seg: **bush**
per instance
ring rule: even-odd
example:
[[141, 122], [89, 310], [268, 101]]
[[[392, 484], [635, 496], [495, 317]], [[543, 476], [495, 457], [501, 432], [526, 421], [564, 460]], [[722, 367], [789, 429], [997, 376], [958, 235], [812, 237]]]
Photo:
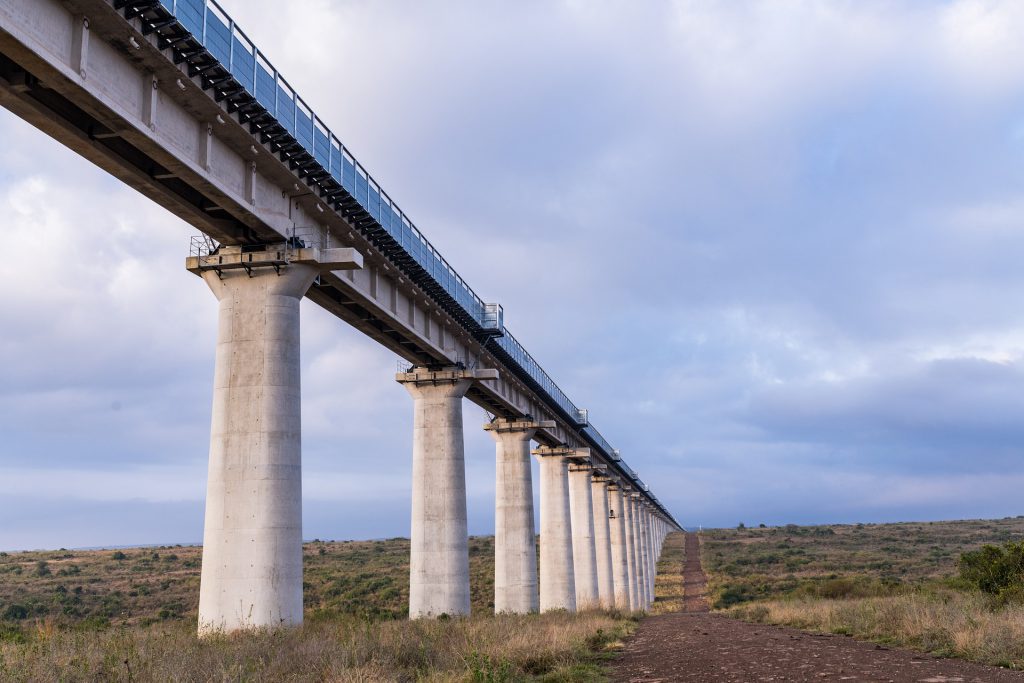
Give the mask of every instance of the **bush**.
[[1009, 601], [1019, 601], [1024, 592], [1024, 542], [1009, 542], [1001, 547], [987, 544], [978, 550], [964, 553], [960, 556], [958, 564], [961, 579], [982, 591]]
[[12, 604], [7, 606], [3, 613], [3, 619], [10, 620], [21, 620], [28, 617], [29, 611], [27, 607], [17, 604]]

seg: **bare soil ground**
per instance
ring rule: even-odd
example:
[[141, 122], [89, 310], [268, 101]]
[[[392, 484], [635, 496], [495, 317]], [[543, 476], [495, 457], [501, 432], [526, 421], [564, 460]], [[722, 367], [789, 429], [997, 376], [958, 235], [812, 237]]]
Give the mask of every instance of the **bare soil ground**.
[[859, 642], [843, 636], [809, 634], [795, 629], [746, 623], [707, 612], [706, 583], [700, 564], [699, 542], [696, 535], [688, 534], [686, 548], [684, 612], [651, 617], [643, 621], [612, 668], [613, 680], [635, 683], [651, 683], [673, 681], [723, 682], [784, 681], [842, 681], [908, 683], [996, 683], [1024, 681], [1024, 673]]

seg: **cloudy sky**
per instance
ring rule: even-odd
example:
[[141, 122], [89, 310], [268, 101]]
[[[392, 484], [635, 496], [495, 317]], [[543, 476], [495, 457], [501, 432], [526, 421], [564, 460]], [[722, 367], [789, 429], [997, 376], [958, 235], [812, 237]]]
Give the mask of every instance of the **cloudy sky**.
[[[1024, 513], [1024, 188], [1024, 4], [1014, 1], [786, 1], [528, 2], [311, 0], [294, 2], [223, 0], [223, 5], [485, 300], [502, 302], [508, 326], [687, 526], [993, 517]], [[6, 112], [0, 112], [0, 227], [7, 249], [0, 274], [0, 549], [201, 541], [217, 303], [201, 281], [183, 270], [191, 228]], [[412, 402], [393, 378], [397, 358], [306, 301], [302, 319], [305, 536], [337, 539], [408, 535]], [[493, 443], [480, 429], [483, 412], [465, 404], [471, 533], [493, 533]]]

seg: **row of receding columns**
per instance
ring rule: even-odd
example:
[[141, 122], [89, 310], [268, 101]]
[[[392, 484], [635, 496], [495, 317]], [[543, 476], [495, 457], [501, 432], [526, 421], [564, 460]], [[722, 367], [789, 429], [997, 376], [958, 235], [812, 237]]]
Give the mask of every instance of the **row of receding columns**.
[[[207, 267], [191, 258], [188, 268], [201, 275], [220, 301], [199, 612], [200, 633], [297, 624], [302, 622], [301, 446], [299, 347], [299, 302], [322, 269], [358, 268], [358, 258], [308, 254], [305, 262], [267, 268]], [[646, 609], [653, 600], [657, 557], [670, 525], [638, 490], [591, 461], [587, 449], [530, 446], [537, 430], [554, 426], [529, 419], [499, 419], [485, 426], [496, 442], [495, 581], [494, 610], [503, 613], [610, 608], [634, 611]], [[412, 506], [409, 614], [413, 618], [469, 614], [470, 602], [462, 400], [474, 382], [497, 378], [496, 370], [418, 369], [396, 376], [413, 398]], [[540, 475], [540, 541], [537, 553], [531, 453], [538, 458]], [[219, 255], [219, 264], [236, 257], [230, 247]]]
[[[542, 446], [530, 451], [535, 432], [555, 425], [526, 419], [497, 419], [484, 426], [496, 442], [495, 560], [495, 612], [516, 613], [557, 610], [605, 609], [644, 610], [653, 602], [656, 565], [669, 526], [644, 495], [591, 461], [588, 449]], [[468, 552], [461, 400], [474, 381], [494, 378], [494, 371], [447, 369], [416, 369], [396, 376], [414, 398], [413, 513], [411, 536], [410, 614], [411, 618], [469, 614]], [[530, 453], [539, 458], [540, 538], [538, 559]]]
[[[640, 493], [608, 474], [605, 467], [593, 464], [587, 450], [561, 447], [540, 447], [533, 451], [540, 459], [540, 610], [566, 609], [570, 611], [599, 608], [637, 611], [647, 609], [653, 601], [657, 559], [669, 527]], [[497, 558], [504, 552], [496, 547]]]

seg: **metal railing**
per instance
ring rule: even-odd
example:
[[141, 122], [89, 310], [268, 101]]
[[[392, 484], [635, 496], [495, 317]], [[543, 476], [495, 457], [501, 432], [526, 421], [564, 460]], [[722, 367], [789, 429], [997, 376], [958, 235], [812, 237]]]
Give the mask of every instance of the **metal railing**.
[[[259, 105], [266, 110], [339, 186], [353, 198], [394, 241], [485, 332], [491, 332], [497, 346], [564, 414], [606, 457], [635, 480], [636, 474], [621, 459], [618, 453], [589, 422], [587, 411], [576, 406], [518, 341], [504, 328], [502, 306], [484, 302], [445, 260], [351, 153], [311, 109], [215, 0], [159, 0], [160, 4]], [[132, 4], [127, 0], [116, 4]]]
[[159, 0], [178, 20], [261, 106], [283, 126], [295, 139], [379, 224], [483, 329], [495, 317], [488, 314], [488, 307], [447, 262], [356, 159], [296, 92], [215, 0]]

